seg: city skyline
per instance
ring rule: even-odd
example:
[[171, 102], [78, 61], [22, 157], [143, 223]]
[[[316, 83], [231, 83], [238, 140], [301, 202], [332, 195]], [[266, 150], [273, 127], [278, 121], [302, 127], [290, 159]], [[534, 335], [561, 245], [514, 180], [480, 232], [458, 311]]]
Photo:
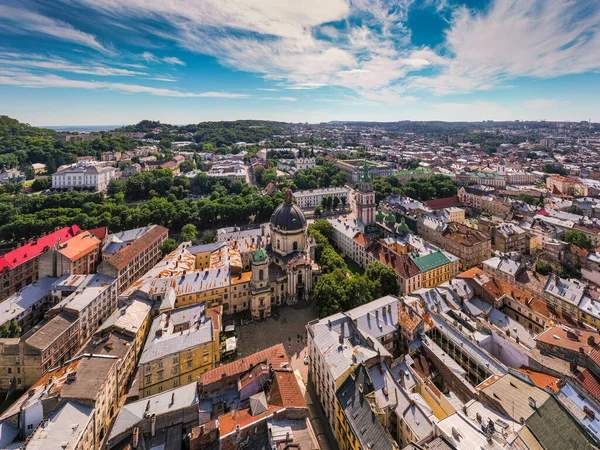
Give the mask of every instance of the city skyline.
[[585, 120], [600, 121], [595, 105], [600, 99], [598, 89], [600, 62], [600, 6], [581, 0], [522, 0], [456, 1], [446, 0], [371, 2], [365, 0], [289, 3], [255, 0], [234, 2], [181, 0], [177, 2], [104, 0], [8, 1], [0, 5], [0, 104], [3, 114], [40, 126], [121, 124], [150, 119], [171, 123], [194, 123], [206, 120], [260, 119], [302, 122], [341, 120], [389, 121], [402, 120]]

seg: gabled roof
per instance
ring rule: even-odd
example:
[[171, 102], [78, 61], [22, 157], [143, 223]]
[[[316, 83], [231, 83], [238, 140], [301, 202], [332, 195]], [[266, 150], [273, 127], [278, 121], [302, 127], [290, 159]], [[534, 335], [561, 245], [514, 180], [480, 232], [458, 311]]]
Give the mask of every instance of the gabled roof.
[[153, 228], [132, 243], [111, 256], [106, 260], [118, 269], [125, 267], [134, 257], [142, 252], [150, 245], [157, 240], [163, 235], [168, 233], [168, 229], [159, 225], [155, 225]]
[[361, 363], [354, 370], [351, 376], [348, 376], [336, 393], [337, 399], [344, 414], [360, 444], [360, 448], [374, 450], [389, 450], [397, 446], [380, 422], [377, 416], [372, 410], [366, 395], [372, 392], [374, 388], [367, 371]]
[[50, 248], [59, 243], [64, 243], [82, 231], [77, 225], [73, 225], [61, 229], [47, 235], [41, 237], [34, 241], [13, 250], [0, 257], [0, 271], [7, 267], [11, 269], [36, 257], [43, 253], [46, 247]]
[[278, 367], [283, 363], [290, 363], [283, 344], [277, 344], [277, 345], [240, 359], [208, 371], [200, 375], [199, 380], [199, 384], [206, 385], [219, 381], [223, 378], [239, 376], [247, 371], [252, 367], [262, 362], [266, 362], [273, 365], [274, 368]]

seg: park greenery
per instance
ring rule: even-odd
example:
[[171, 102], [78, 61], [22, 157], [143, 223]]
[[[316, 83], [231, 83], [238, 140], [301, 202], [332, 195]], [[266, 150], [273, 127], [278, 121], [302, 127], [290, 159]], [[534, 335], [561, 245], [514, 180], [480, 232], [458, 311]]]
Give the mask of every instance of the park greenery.
[[390, 195], [395, 194], [408, 197], [422, 201], [426, 201], [438, 198], [444, 198], [456, 195], [457, 191], [456, 185], [451, 178], [441, 174], [437, 174], [427, 178], [415, 179], [405, 182], [400, 182], [395, 176], [381, 177], [374, 178], [374, 188], [376, 195], [377, 204]]
[[398, 293], [398, 286], [395, 272], [390, 268], [376, 261], [368, 265], [364, 274], [352, 273], [343, 258], [330, 242], [330, 238], [333, 234], [333, 227], [329, 222], [323, 219], [319, 219], [313, 224], [309, 225], [309, 235], [313, 237], [317, 245], [315, 257], [321, 268], [322, 274], [313, 291], [313, 296], [319, 316], [323, 317], [351, 309], [386, 295]]
[[262, 196], [256, 188], [240, 181], [215, 180], [202, 173], [190, 181], [184, 177], [174, 177], [169, 170], [159, 169], [131, 177], [125, 182], [111, 183], [107, 197], [102, 193], [80, 192], [68, 192], [51, 195], [16, 195], [6, 192], [0, 195], [0, 241], [23, 240], [52, 231], [56, 228], [76, 224], [84, 230], [107, 225], [112, 232], [154, 224], [162, 225], [177, 233], [187, 224], [194, 224], [201, 231], [221, 226], [260, 222], [268, 220], [273, 211], [284, 199], [281, 193], [271, 196]]

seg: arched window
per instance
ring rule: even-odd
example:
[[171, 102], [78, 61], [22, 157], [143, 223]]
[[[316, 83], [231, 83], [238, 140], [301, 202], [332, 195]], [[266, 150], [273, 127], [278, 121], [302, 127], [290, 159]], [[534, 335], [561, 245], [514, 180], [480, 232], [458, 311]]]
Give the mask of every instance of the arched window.
[[277, 239], [277, 248], [280, 249], [281, 247], [281, 243], [280, 239]]
[[259, 280], [263, 280], [264, 276], [264, 272], [263, 269], [260, 269], [259, 272]]
[[298, 249], [298, 243], [299, 242], [295, 241], [293, 243], [293, 251], [297, 251]]
[[302, 273], [299, 273], [298, 276], [298, 284], [302, 284]]

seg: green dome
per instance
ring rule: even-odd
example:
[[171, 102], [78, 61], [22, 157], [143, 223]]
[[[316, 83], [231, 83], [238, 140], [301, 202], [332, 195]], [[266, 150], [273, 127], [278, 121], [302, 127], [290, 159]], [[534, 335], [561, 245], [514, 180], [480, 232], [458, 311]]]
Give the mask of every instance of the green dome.
[[264, 249], [260, 248], [253, 252], [252, 257], [253, 262], [258, 263], [263, 262], [267, 259], [267, 255]]
[[385, 217], [385, 215], [382, 211], [378, 211], [376, 214], [376, 221], [379, 222], [383, 221]]
[[413, 232], [411, 230], [405, 222], [403, 219], [399, 225], [398, 224], [397, 231], [400, 232], [405, 232], [409, 233]]
[[396, 218], [394, 214], [390, 213], [385, 216], [385, 222], [388, 223], [394, 223], [396, 222]]

